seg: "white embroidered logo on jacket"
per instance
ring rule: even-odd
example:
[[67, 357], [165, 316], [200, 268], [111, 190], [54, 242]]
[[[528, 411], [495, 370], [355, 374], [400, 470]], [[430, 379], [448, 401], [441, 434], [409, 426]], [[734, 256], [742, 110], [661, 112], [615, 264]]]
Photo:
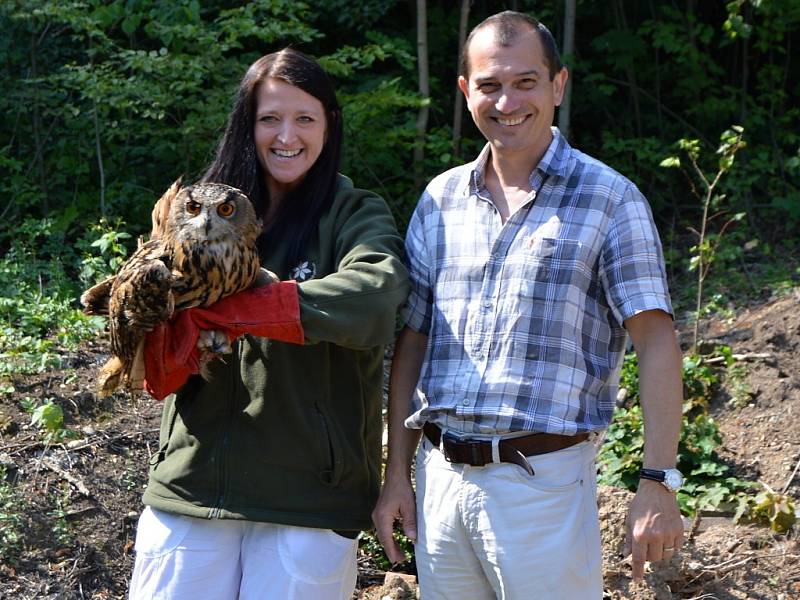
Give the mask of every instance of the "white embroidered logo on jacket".
[[301, 262], [290, 271], [290, 277], [296, 281], [300, 282], [313, 279], [316, 273], [316, 267], [313, 261], [306, 260]]

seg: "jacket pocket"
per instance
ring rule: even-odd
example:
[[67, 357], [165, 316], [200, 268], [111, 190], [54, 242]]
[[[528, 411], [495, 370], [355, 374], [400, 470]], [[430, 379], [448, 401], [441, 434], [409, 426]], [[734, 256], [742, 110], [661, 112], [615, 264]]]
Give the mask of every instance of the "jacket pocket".
[[320, 425], [323, 436], [321, 442], [325, 459], [319, 475], [324, 484], [335, 486], [339, 483], [342, 472], [342, 452], [338, 437], [333, 423], [319, 404], [315, 402], [314, 406]]

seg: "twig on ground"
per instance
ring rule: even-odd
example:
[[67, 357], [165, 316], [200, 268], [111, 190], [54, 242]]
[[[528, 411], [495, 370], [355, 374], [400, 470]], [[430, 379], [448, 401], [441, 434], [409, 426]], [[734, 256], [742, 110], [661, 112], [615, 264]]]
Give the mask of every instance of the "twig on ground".
[[793, 471], [781, 490], [781, 494], [785, 494], [792, 482], [797, 473], [800, 468], [800, 459], [798, 459]]
[[737, 558], [733, 558], [714, 565], [702, 566], [702, 571], [719, 575], [725, 574], [751, 561], [761, 559], [766, 559], [780, 557], [786, 558], [787, 557], [797, 558], [797, 555], [791, 555], [784, 552], [779, 553], [759, 554], [751, 554], [745, 558], [741, 559]]
[[110, 436], [103, 439], [99, 439], [92, 441], [87, 440], [85, 443], [66, 448], [70, 451], [80, 450], [85, 448], [109, 444], [120, 439], [128, 438], [146, 434], [154, 433], [159, 431], [158, 427], [150, 429]]
[[30, 440], [36, 437], [33, 433], [19, 440], [5, 445], [0, 447], [0, 452], [5, 452], [7, 453], [12, 450], [20, 448], [19, 452], [20, 451], [30, 448], [35, 447], [42, 444], [41, 440], [37, 440], [31, 443]]
[[[735, 354], [729, 355], [733, 360], [738, 361], [768, 359], [774, 356], [770, 353], [752, 353], [748, 354]], [[706, 364], [714, 364], [728, 361], [728, 357], [718, 356], [716, 357], [708, 358], [704, 358], [703, 361]]]
[[699, 510], [695, 515], [692, 522], [686, 537], [686, 543], [691, 542], [694, 538], [698, 530], [701, 519]]
[[80, 493], [87, 497], [91, 497], [91, 493], [82, 480], [74, 476], [68, 472], [62, 469], [49, 460], [43, 457], [40, 462], [43, 465], [60, 476], [75, 487]]

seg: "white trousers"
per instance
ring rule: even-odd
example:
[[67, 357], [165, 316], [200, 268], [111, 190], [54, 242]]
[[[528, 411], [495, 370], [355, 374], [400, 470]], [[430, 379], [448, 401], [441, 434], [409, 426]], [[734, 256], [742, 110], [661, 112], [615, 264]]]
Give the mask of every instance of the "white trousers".
[[135, 544], [136, 558], [129, 594], [130, 600], [265, 600], [343, 600], [352, 598], [357, 578], [356, 554], [358, 541], [338, 535], [330, 530], [288, 526], [247, 521], [193, 518], [164, 512], [146, 507], [139, 520]]
[[519, 466], [508, 463], [495, 463], [482, 467], [448, 463], [440, 452], [423, 436], [416, 464], [418, 537], [415, 552], [421, 595], [426, 600], [484, 600], [496, 598], [506, 600], [598, 600], [602, 598], [602, 558], [596, 498], [595, 444], [589, 440], [566, 449], [528, 459], [535, 473], [532, 477]]

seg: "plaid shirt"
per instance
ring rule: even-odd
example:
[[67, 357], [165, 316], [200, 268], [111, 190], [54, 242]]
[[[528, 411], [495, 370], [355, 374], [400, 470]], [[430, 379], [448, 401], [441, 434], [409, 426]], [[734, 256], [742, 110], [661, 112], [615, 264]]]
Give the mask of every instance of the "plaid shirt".
[[402, 313], [409, 328], [430, 336], [408, 427], [420, 428], [427, 420], [465, 435], [493, 435], [529, 431], [570, 434], [607, 428], [613, 412], [626, 336], [622, 322], [640, 312], [656, 308], [672, 314], [659, 238], [647, 202], [634, 184], [604, 164], [570, 147], [555, 127], [552, 142], [530, 177], [531, 191], [525, 204], [503, 224], [483, 180], [490, 149], [487, 144], [476, 161], [450, 170], [434, 179], [424, 192], [410, 222], [406, 245], [413, 290]]

